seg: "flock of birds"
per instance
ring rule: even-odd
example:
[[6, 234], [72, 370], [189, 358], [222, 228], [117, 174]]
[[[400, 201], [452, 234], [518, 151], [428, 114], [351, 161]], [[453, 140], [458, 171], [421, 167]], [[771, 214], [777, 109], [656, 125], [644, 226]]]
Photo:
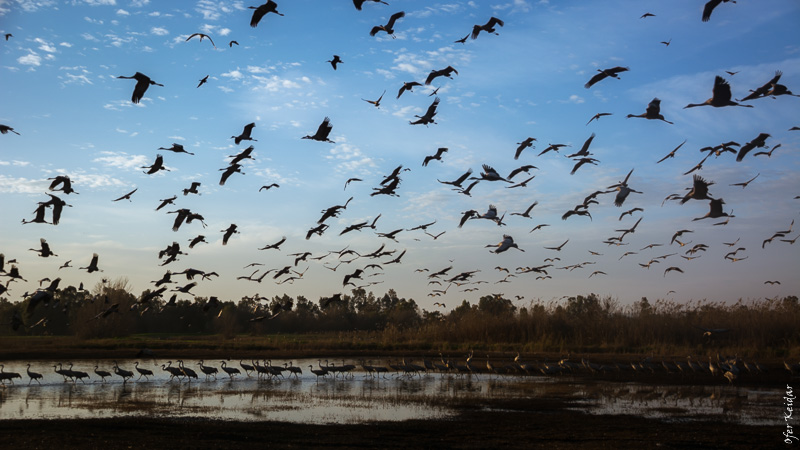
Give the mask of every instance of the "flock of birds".
[[[747, 361], [737, 356], [721, 357], [718, 353], [715, 358], [709, 355], [708, 362], [688, 356], [685, 361], [672, 359], [658, 361], [652, 356], [624, 362], [596, 363], [582, 357], [579, 362], [571, 360], [569, 355], [558, 361], [550, 362], [546, 360], [526, 361], [518, 353], [513, 359], [492, 357], [487, 354], [485, 359], [474, 360], [474, 352], [470, 352], [462, 362], [439, 354], [438, 360], [424, 357], [420, 365], [403, 359], [385, 364], [374, 365], [362, 360], [357, 364], [347, 363], [344, 359], [340, 365], [333, 362], [318, 360], [316, 368], [312, 363], [308, 365], [309, 373], [316, 377], [353, 378], [355, 373], [361, 373], [365, 377], [406, 376], [410, 377], [436, 373], [463, 376], [487, 374], [492, 375], [540, 375], [544, 376], [614, 374], [627, 376], [663, 374], [685, 377], [720, 376], [731, 383], [743, 376], [755, 380], [761, 375], [766, 375], [771, 370], [756, 361]], [[104, 370], [95, 364], [92, 376], [88, 372], [75, 369], [71, 362], [66, 369], [62, 363], [52, 365], [53, 373], [62, 377], [64, 382], [85, 383], [94, 375], [102, 384], [109, 378], [118, 377], [124, 383], [131, 381], [150, 381], [168, 376], [167, 381], [190, 382], [204, 376], [205, 381], [217, 380], [219, 376], [232, 381], [238, 377], [255, 377], [259, 380], [275, 380], [293, 377], [298, 381], [304, 372], [291, 361], [281, 364], [273, 364], [271, 360], [240, 360], [238, 369], [224, 360], [220, 361], [219, 366], [207, 365], [203, 359], [188, 367], [182, 360], [153, 365], [157, 372], [141, 366], [139, 361], [133, 362], [133, 371], [122, 368], [117, 361], [113, 361], [112, 371]], [[18, 372], [5, 371], [4, 365], [0, 364], [0, 384], [14, 384], [14, 379], [23, 379]], [[29, 386], [34, 381], [39, 385], [44, 378], [44, 374], [33, 371], [29, 362], [26, 367]], [[800, 363], [794, 364], [784, 361], [783, 368], [793, 378], [800, 375]]]
[[[384, 242], [373, 251], [357, 251], [348, 247], [315, 255], [308, 251], [292, 253], [294, 263], [241, 275], [237, 280], [261, 283], [268, 274], [277, 285], [301, 280], [306, 272], [298, 267], [301, 262], [325, 260], [324, 267], [335, 272], [341, 265], [364, 261], [369, 262], [343, 275], [341, 287], [365, 288], [383, 282], [366, 279], [383, 274], [386, 266], [400, 263], [407, 250], [389, 249]], [[752, 107], [751, 101], [784, 96], [798, 96], [780, 82], [781, 74], [778, 70], [773, 77], [740, 100], [734, 99], [729, 81], [717, 75], [711, 86], [711, 97], [700, 103], [690, 103], [684, 107]], [[488, 164], [483, 164], [479, 176], [473, 176], [472, 168], [453, 181], [437, 181], [468, 197], [477, 184], [505, 184], [507, 189], [524, 188], [536, 177], [530, 174], [536, 167], [528, 163], [504, 176]], [[22, 219], [22, 224], [59, 224], [66, 207], [73, 207], [60, 197], [78, 194], [69, 175], [61, 174], [51, 178], [46, 200], [36, 203], [32, 218]], [[695, 173], [685, 193], [670, 194], [663, 202], [708, 202], [708, 213], [692, 220], [725, 219], [713, 225], [726, 225], [734, 213], [725, 210], [723, 198], [710, 191], [714, 183]], [[742, 145], [733, 141], [699, 150], [707, 155], [684, 175], [701, 170], [705, 161], [713, 155], [718, 158], [733, 152], [738, 163], [746, 157], [769, 157], [782, 144], [769, 142], [771, 134], [761, 133]], [[600, 204], [600, 196], [613, 195], [614, 206], [622, 208], [631, 195], [643, 193], [631, 186], [633, 169], [619, 182], [588, 194], [582, 202], [562, 215], [563, 221], [575, 216], [592, 220], [590, 206]], [[167, 284], [176, 283], [172, 276], [184, 275], [188, 283], [171, 289], [173, 304], [177, 294], [194, 295], [191, 291], [197, 284], [195, 276], [208, 281], [219, 274], [190, 268], [182, 271], [167, 271], [161, 278], [152, 281], [155, 288], [135, 305], [146, 311], [152, 300], [168, 292]], [[432, 70], [424, 80], [403, 82], [395, 98], [418, 87], [429, 87], [434, 98], [425, 113], [410, 121], [411, 125], [435, 125], [440, 101], [433, 83], [446, 79], [452, 80], [460, 73], [450, 65], [441, 69]], [[428, 294], [432, 297], [446, 294], [450, 286], [458, 286], [463, 293], [475, 290], [486, 280], [472, 280], [479, 270], [471, 270], [451, 275], [451, 266], [438, 269], [420, 268], [415, 271], [427, 274], [428, 285], [439, 285]], [[343, 228], [338, 236], [369, 229], [387, 242], [397, 242], [398, 234], [421, 231], [435, 241], [447, 231], [431, 233], [427, 230], [437, 224], [437, 220], [407, 228], [378, 231], [379, 213], [373, 220], [354, 223]], [[524, 274], [535, 273], [538, 279], [549, 279], [554, 269], [573, 270], [596, 264], [592, 260], [559, 266], [560, 257], [552, 256], [536, 266], [519, 267], [513, 272], [499, 265], [496, 269], [507, 274], [498, 284]], [[669, 245], [679, 244], [683, 252], [669, 252], [638, 264], [645, 269], [675, 256], [689, 261], [698, 257], [710, 247], [700, 243], [682, 249], [691, 243], [680, 239], [694, 230], [684, 229], [675, 232]], [[237, 174], [243, 175], [244, 160], [254, 160], [254, 145], [229, 156], [228, 166], [220, 168], [219, 185], [223, 186]], [[322, 209], [320, 219], [306, 231], [306, 240], [330, 231], [329, 219], [340, 217], [354, 198], [350, 197], [346, 202]], [[372, 188], [371, 196], [398, 196], [403, 173], [412, 169], [399, 165]], [[485, 213], [472, 209], [462, 212], [458, 229], [483, 219], [504, 227], [506, 218], [495, 205], [489, 205]], [[596, 135], [592, 133], [578, 151], [565, 156], [573, 161], [571, 176], [601, 161], [589, 150]], [[59, 288], [60, 277], [42, 279], [51, 283], [21, 297], [30, 299], [29, 310], [52, 301]], [[0, 276], [8, 279], [0, 288], [0, 295], [9, 290], [14, 281], [23, 280], [16, 257], [8, 260], [0, 253]], [[116, 78], [136, 80], [130, 101], [139, 104], [152, 86], [165, 87], [142, 73]], [[470, 33], [454, 42], [459, 43], [485, 35], [498, 35], [498, 27], [506, 26], [503, 20], [492, 16], [486, 23], [474, 25]], [[186, 208], [163, 211], [175, 215], [172, 230], [176, 231], [195, 221], [206, 228], [205, 216]], [[268, 15], [282, 16], [276, 3], [271, 0], [259, 6], [252, 6], [251, 27], [258, 27]], [[587, 90], [609, 78], [619, 79], [631, 69], [619, 66], [599, 70], [584, 84]], [[387, 23], [374, 26], [369, 32], [372, 37], [382, 33], [394, 37], [395, 28], [401, 26], [406, 13], [401, 11], [391, 15]], [[503, 234], [499, 242], [484, 244], [492, 253], [499, 254], [509, 250], [526, 251], [511, 234]], [[640, 215], [633, 225], [621, 228], [601, 242], [610, 246], [628, 245], [624, 238], [635, 233], [642, 220]], [[639, 118], [673, 124], [661, 114], [660, 99], [654, 97], [642, 114], [628, 114], [627, 118]], [[170, 264], [187, 254], [176, 240], [158, 253], [161, 267]], [[330, 137], [334, 125], [326, 116], [315, 131], [300, 138], [334, 144]], [[256, 141], [255, 122], [244, 125], [240, 134], [231, 136], [235, 145]], [[170, 170], [165, 164], [163, 154], [157, 154], [152, 164], [140, 167], [147, 176]], [[534, 146], [536, 138], [528, 137], [519, 142], [512, 156], [515, 161]], [[798, 237], [791, 238], [793, 220], [788, 229], [775, 232], [761, 247], [775, 239], [793, 244]], [[58, 257], [43, 237], [38, 248], [30, 248], [41, 258]], [[94, 253], [86, 266], [79, 268], [89, 273], [102, 272], [99, 253]], [[241, 233], [236, 223], [232, 223], [222, 232], [222, 246]], [[736, 241], [725, 245], [737, 248], [724, 258], [735, 263], [746, 259]], [[423, 167], [446, 156], [449, 148], [441, 147], [422, 161]], [[708, 21], [715, 7], [730, 0], [711, 0], [705, 6], [701, 20]], [[568, 144], [548, 144], [537, 156], [559, 154]], [[200, 195], [202, 183], [196, 180], [182, 191], [182, 196]], [[175, 194], [161, 199], [156, 212], [177, 203], [179, 196]], [[185, 40], [207, 41], [216, 49], [212, 36], [195, 32]], [[158, 150], [192, 156], [180, 143]], [[525, 210], [508, 214], [531, 220], [536, 200]], [[190, 249], [207, 241], [203, 233], [186, 240]], [[619, 259], [664, 245], [652, 243], [637, 251], [626, 251]], [[621, 213], [619, 220], [642, 212], [644, 208], [634, 207]], [[543, 248], [556, 255], [570, 242], [567, 238], [562, 244]], [[278, 250], [287, 239], [283, 238], [258, 250]], [[344, 62], [339, 55], [327, 61], [335, 71]], [[136, 188], [112, 201], [133, 201]], [[663, 276], [684, 270], [673, 263], [664, 269]], [[98, 315], [98, 320], [120, 311], [112, 306]], [[656, 163], [673, 158], [686, 140]], [[379, 109], [385, 90], [376, 100], [364, 100]], [[0, 124], [1, 133], [19, 133], [9, 126]], [[731, 186], [746, 188], [757, 176]], [[261, 186], [260, 191], [281, 188], [277, 183]], [[365, 181], [352, 176], [344, 184], [345, 191], [350, 183]], [[597, 120], [612, 113], [597, 113], [587, 124]], [[340, 293], [322, 300], [327, 303], [340, 299]], [[594, 270], [588, 277], [607, 275], [603, 270]], [[361, 10], [365, 0], [354, 0], [355, 9]], [[530, 232], [535, 232], [551, 224], [537, 224]], [[521, 182], [514, 178], [523, 173], [530, 175]], [[207, 76], [200, 80], [197, 89], [209, 81]], [[254, 311], [254, 317], [264, 317], [261, 311]], [[264, 263], [254, 263], [245, 267], [260, 267]], [[71, 267], [69, 260], [58, 269]], [[602, 255], [590, 250], [592, 256]], [[768, 280], [771, 285], [780, 281]], [[642, 18], [655, 16], [647, 13]], [[239, 42], [230, 41], [230, 47]]]

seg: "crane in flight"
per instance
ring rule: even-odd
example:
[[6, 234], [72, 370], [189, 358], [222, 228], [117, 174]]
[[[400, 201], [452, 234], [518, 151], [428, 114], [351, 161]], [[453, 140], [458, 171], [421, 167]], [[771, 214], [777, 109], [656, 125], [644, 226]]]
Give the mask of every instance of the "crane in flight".
[[397, 36], [394, 36], [394, 26], [396, 21], [401, 18], [405, 17], [405, 12], [401, 11], [390, 16], [389, 21], [384, 25], [379, 25], [372, 28], [370, 32], [370, 36], [376, 36], [377, 32], [383, 31], [385, 32], [394, 39]]
[[336, 143], [330, 140], [328, 136], [332, 130], [332, 126], [328, 117], [325, 117], [323, 121], [319, 126], [317, 130], [314, 135], [307, 135], [301, 138], [304, 139], [309, 139], [318, 141], [323, 142]]
[[154, 85], [163, 87], [164, 85], [156, 82], [151, 79], [147, 76], [137, 71], [133, 76], [119, 76], [116, 78], [123, 79], [135, 79], [137, 82], [134, 88], [132, 95], [131, 100], [134, 104], [139, 104], [150, 85]]
[[701, 103], [691, 103], [684, 107], [684, 109], [689, 108], [703, 106], [721, 107], [730, 106], [752, 107], [752, 105], [742, 105], [736, 102], [732, 101], [732, 97], [730, 84], [725, 79], [720, 76], [716, 76], [712, 90], [712, 97]]
[[598, 73], [593, 76], [584, 86], [586, 89], [591, 88], [595, 84], [600, 81], [608, 77], [619, 79], [619, 75], [618, 74], [625, 71], [629, 71], [628, 67], [617, 66], [612, 68], [606, 69], [597, 69]]
[[201, 43], [204, 38], [209, 40], [212, 44], [212, 45], [216, 50], [216, 47], [213, 41], [210, 36], [207, 35], [202, 33], [194, 33], [187, 37], [186, 42], [190, 40], [195, 37], [199, 37]]
[[264, 16], [270, 12], [280, 16], [284, 16], [277, 11], [277, 3], [272, 0], [268, 0], [266, 3], [261, 5], [257, 7], [253, 6], [249, 6], [248, 9], [253, 9], [254, 11], [251, 18], [250, 26], [254, 28], [258, 26], [259, 23]]
[[488, 22], [482, 25], [474, 25], [472, 30], [471, 37], [473, 40], [476, 39], [481, 31], [484, 31], [491, 34], [499, 35], [494, 28], [497, 24], [501, 27], [505, 26], [502, 20], [495, 17], [491, 17]]

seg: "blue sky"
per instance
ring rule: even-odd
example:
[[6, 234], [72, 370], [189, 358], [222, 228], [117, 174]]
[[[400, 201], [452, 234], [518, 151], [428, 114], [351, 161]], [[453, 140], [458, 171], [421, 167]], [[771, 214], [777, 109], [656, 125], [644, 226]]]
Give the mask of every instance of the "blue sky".
[[[16, 301], [42, 278], [60, 276], [65, 284], [93, 286], [103, 278], [126, 277], [137, 295], [165, 272], [193, 268], [221, 275], [199, 283], [192, 293], [235, 300], [247, 295], [304, 295], [311, 300], [352, 289], [342, 287], [343, 276], [372, 263], [384, 263], [406, 250], [401, 263], [368, 270], [357, 284], [380, 295], [391, 288], [429, 310], [437, 300], [451, 306], [497, 292], [524, 303], [592, 292], [628, 303], [645, 296], [652, 299], [731, 301], [798, 294], [798, 246], [776, 240], [761, 247], [763, 240], [788, 227], [798, 216], [800, 131], [800, 98], [788, 96], [751, 100], [752, 108], [682, 108], [709, 98], [717, 74], [729, 80], [735, 98], [741, 98], [782, 71], [781, 84], [800, 93], [800, 6], [794, 1], [742, 1], [720, 5], [706, 24], [700, 20], [703, 1], [585, 2], [510, 1], [464, 2], [390, 1], [390, 5], [369, 2], [358, 12], [349, 0], [277, 2], [282, 17], [269, 13], [256, 28], [250, 28], [251, 4], [236, 1], [152, 2], [144, 0], [0, 1], [0, 30], [14, 35], [0, 44], [3, 91], [0, 122], [21, 133], [0, 135], [1, 252], [13, 259], [27, 282], [11, 283], [8, 297]], [[730, 154], [708, 158], [699, 174], [712, 182], [711, 192], [734, 216], [726, 226], [713, 226], [720, 220], [691, 221], [709, 211], [708, 201], [661, 202], [691, 186], [691, 175], [682, 175], [702, 159], [700, 148], [731, 141], [744, 144], [764, 132], [770, 147], [780, 144], [771, 157], [748, 155], [740, 163]], [[337, 254], [298, 264], [302, 278], [278, 285], [269, 274], [261, 284], [235, 278], [295, 263], [291, 253], [310, 252], [314, 258], [347, 247], [365, 255], [384, 245], [395, 254], [378, 259], [361, 258], [337, 267]], [[478, 175], [485, 163], [504, 175], [525, 163], [537, 166], [527, 187], [508, 189], [506, 183], [481, 181], [468, 197], [435, 180], [453, 180], [470, 168]], [[47, 201], [48, 178], [68, 174], [78, 195], [58, 195], [68, 203], [59, 225], [19, 223], [31, 219], [38, 202]], [[613, 205], [614, 194], [601, 195], [587, 217], [560, 218], [591, 193], [620, 181], [633, 169], [628, 185], [644, 194], [631, 194], [620, 209]], [[451, 275], [478, 269], [472, 280], [486, 283], [449, 287], [442, 297], [431, 297], [428, 274], [452, 265]], [[352, 201], [323, 235], [304, 239], [325, 209], [352, 197]], [[229, 158], [252, 143], [255, 155], [221, 187], [218, 179]], [[459, 73], [395, 97], [403, 82], [424, 80], [430, 71], [450, 65]], [[165, 86], [151, 86], [138, 106], [129, 101], [135, 81], [115, 78], [141, 72]], [[566, 158], [595, 132], [590, 150], [599, 162], [569, 174], [574, 162]], [[538, 281], [534, 272], [510, 277], [496, 269], [543, 265], [547, 257], [560, 257], [548, 271], [552, 278]], [[491, 203], [505, 216], [503, 228], [487, 220], [472, 220], [457, 228], [463, 210], [486, 211]], [[396, 166], [404, 165], [397, 197], [369, 195]], [[203, 215], [208, 228], [194, 222], [173, 233], [171, 209], [188, 208]], [[454, 43], [494, 15], [505, 22], [496, 35], [481, 33], [476, 40]], [[655, 96], [661, 99], [661, 113], [675, 125], [635, 118]], [[434, 87], [440, 100], [435, 125], [409, 125], [430, 106]], [[407, 14], [395, 24], [395, 38], [368, 31], [400, 10]], [[420, 230], [399, 232], [396, 242], [375, 235], [434, 221], [430, 234], [446, 233], [435, 240]], [[325, 116], [334, 124], [329, 143], [300, 139], [314, 132]], [[524, 252], [491, 253], [484, 246], [498, 242], [508, 233]], [[186, 254], [163, 268], [157, 252], [175, 241]], [[631, 70], [583, 88], [598, 69], [626, 66]], [[641, 219], [622, 247], [601, 242]], [[338, 235], [346, 226], [379, 216], [375, 229]], [[151, 164], [159, 153], [170, 171], [147, 176], [140, 167]], [[44, 237], [58, 256], [42, 258], [30, 250]], [[253, 121], [253, 141], [235, 145], [231, 138]], [[515, 161], [516, 144], [529, 136], [538, 140]], [[699, 242], [709, 247], [690, 261], [679, 257]], [[234, 222], [240, 231], [223, 247], [221, 231]], [[674, 232], [688, 228], [685, 247], [669, 244]], [[97, 252], [102, 273], [80, 271]], [[536, 156], [552, 142], [572, 145], [559, 152]], [[174, 143], [183, 144], [194, 156], [159, 150]], [[442, 160], [420, 165], [441, 146], [449, 149]], [[201, 182], [200, 195], [181, 195], [193, 180]], [[200, 233], [210, 242], [188, 250], [189, 240]], [[216, 49], [207, 40], [185, 39], [196, 31], [212, 36]], [[156, 213], [159, 200], [178, 195], [175, 203]], [[536, 202], [530, 218], [509, 215]], [[678, 253], [644, 269], [639, 264], [669, 253]], [[744, 260], [733, 262], [723, 256], [739, 247]], [[280, 250], [256, 250], [287, 236]], [[335, 72], [327, 62], [335, 53], [344, 61]], [[138, 187], [131, 202], [110, 201]], [[655, 163], [685, 140], [673, 159]], [[618, 221], [620, 213], [635, 207], [644, 209]], [[363, 100], [375, 100], [386, 90], [379, 109]], [[760, 175], [746, 188], [731, 185]], [[783, 240], [800, 235], [799, 222]], [[613, 113], [586, 125], [593, 114]], [[259, 187], [273, 183], [281, 187], [259, 192]], [[545, 250], [568, 240], [562, 251]], [[57, 270], [68, 259], [76, 267]], [[557, 269], [586, 262], [582, 269]], [[345, 180], [363, 178], [344, 189]], [[673, 265], [685, 273], [663, 271]], [[537, 224], [551, 225], [531, 234]]]

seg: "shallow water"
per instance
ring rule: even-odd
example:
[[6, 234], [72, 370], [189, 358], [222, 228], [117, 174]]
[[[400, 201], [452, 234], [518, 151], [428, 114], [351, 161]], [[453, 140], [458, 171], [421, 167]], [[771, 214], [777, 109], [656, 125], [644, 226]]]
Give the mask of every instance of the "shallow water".
[[[630, 414], [666, 420], [719, 420], [743, 424], [772, 424], [779, 418], [783, 392], [778, 389], [750, 388], [723, 385], [715, 386], [659, 385], [598, 381], [584, 378], [531, 376], [491, 375], [458, 376], [446, 374], [432, 374], [410, 377], [392, 373], [380, 378], [369, 377], [362, 372], [354, 372], [353, 376], [318, 378], [308, 371], [308, 364], [317, 365], [317, 360], [294, 361], [304, 371], [299, 377], [289, 376], [272, 380], [248, 377], [243, 373], [232, 380], [220, 369], [217, 378], [206, 380], [194, 361], [189, 365], [199, 373], [199, 379], [190, 382], [173, 379], [160, 367], [167, 361], [150, 361], [140, 365], [155, 372], [148, 381], [137, 376], [125, 383], [116, 374], [102, 383], [93, 371], [94, 365], [113, 373], [109, 361], [75, 361], [74, 369], [90, 373], [88, 382], [67, 382], [52, 370], [55, 363], [37, 362], [30, 370], [44, 374], [41, 386], [34, 382], [29, 386], [24, 366], [6, 365], [5, 372], [19, 372], [23, 378], [0, 389], [0, 419], [97, 418], [135, 416], [191, 417], [249, 421], [283, 421], [299, 423], [360, 423], [378, 420], [387, 421], [445, 418], [455, 414], [454, 406], [492, 399], [560, 398], [570, 401], [573, 409], [595, 414]], [[120, 361], [120, 367], [135, 372], [132, 360]], [[238, 362], [231, 362], [231, 367], [239, 367]], [[379, 366], [384, 361], [371, 361]]]

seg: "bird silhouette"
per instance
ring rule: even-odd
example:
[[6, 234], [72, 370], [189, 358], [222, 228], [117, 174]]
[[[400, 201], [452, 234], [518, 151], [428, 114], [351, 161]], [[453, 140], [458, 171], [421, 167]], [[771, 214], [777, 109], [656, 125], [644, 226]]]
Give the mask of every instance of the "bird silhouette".
[[726, 80], [720, 76], [716, 76], [712, 92], [712, 97], [701, 103], [695, 104], [691, 103], [684, 107], [684, 109], [693, 107], [706, 106], [720, 107], [733, 106], [752, 107], [752, 105], [742, 105], [736, 102], [732, 101], [732, 97], [730, 84]]
[[209, 75], [206, 75], [206, 76], [199, 80], [199, 84], [197, 85], [197, 89], [198, 88], [204, 84], [207, 83]]
[[159, 153], [156, 158], [153, 164], [149, 166], [143, 166], [139, 168], [146, 168], [149, 169], [143, 173], [150, 175], [156, 173], [161, 170], [170, 171], [163, 164], [163, 157]]
[[177, 143], [173, 143], [171, 147], [167, 148], [163, 147], [159, 147], [159, 150], [164, 150], [171, 151], [175, 153], [186, 153], [190, 155], [194, 155], [195, 154], [187, 151], [186, 151], [183, 145]]
[[389, 4], [382, 0], [353, 0], [354, 5], [357, 10], [362, 10], [362, 5], [367, 1], [371, 1], [375, 3], [381, 3], [387, 5]]
[[432, 70], [426, 78], [425, 85], [430, 85], [434, 79], [443, 76], [447, 77], [452, 79], [452, 73], [458, 74], [457, 70], [451, 66], [447, 66], [446, 68], [438, 70]]
[[380, 106], [380, 103], [386, 91], [384, 90], [380, 97], [376, 100], [371, 100], [363, 99], [362, 97], [362, 100], [373, 105], [377, 108], [381, 107]]
[[11, 132], [17, 135], [20, 135], [20, 133], [16, 132], [12, 127], [2, 124], [0, 124], [0, 134], [6, 134], [9, 132]]
[[660, 163], [669, 158], [674, 158], [677, 151], [679, 149], [686, 143], [686, 139], [684, 141], [669, 153], [658, 161], [657, 160], [656, 164]]
[[436, 123], [433, 119], [436, 114], [437, 114], [436, 110], [440, 100], [439, 97], [435, 97], [434, 101], [432, 103], [428, 108], [423, 116], [415, 115], [419, 120], [409, 122], [412, 125], [422, 124], [426, 126], [431, 123]]
[[430, 161], [433, 160], [437, 160], [441, 161], [442, 157], [443, 154], [448, 151], [448, 148], [444, 147], [440, 147], [440, 149], [439, 147], [434, 155], [432, 155], [426, 156], [423, 161], [422, 166], [427, 166]]
[[332, 130], [332, 126], [328, 117], [325, 117], [323, 121], [319, 126], [317, 130], [314, 135], [307, 135], [301, 138], [304, 139], [309, 139], [324, 142], [334, 143], [334, 141], [331, 141], [328, 137]]
[[397, 97], [395, 97], [399, 99], [402, 94], [407, 91], [412, 93], [412, 89], [416, 86], [422, 86], [422, 83], [420, 83], [416, 81], [412, 81], [410, 82], [404, 82], [403, 85], [398, 92]]
[[273, 183], [269, 185], [264, 185], [259, 188], [259, 192], [262, 190], [268, 190], [274, 187], [274, 188], [278, 188], [280, 187], [277, 183]]
[[237, 136], [231, 136], [234, 140], [235, 144], [237, 145], [244, 140], [257, 141], [251, 137], [252, 130], [256, 126], [254, 122], [249, 124], [245, 125], [243, 130], [241, 134]]
[[405, 12], [401, 11], [390, 16], [389, 21], [384, 25], [379, 25], [372, 28], [370, 32], [370, 36], [375, 36], [378, 32], [383, 31], [385, 32], [393, 38], [395, 38], [394, 33], [394, 26], [396, 21], [401, 18], [405, 17]]
[[495, 17], [491, 17], [488, 22], [482, 25], [474, 25], [472, 30], [471, 37], [473, 40], [477, 38], [480, 32], [483, 31], [493, 34], [498, 34], [494, 28], [497, 24], [502, 27], [504, 26], [504, 22], [502, 20]]
[[333, 55], [333, 59], [325, 61], [329, 63], [330, 63], [333, 69], [337, 71], [337, 66], [339, 63], [343, 63], [339, 55]]
[[770, 137], [770, 135], [766, 133], [760, 133], [756, 138], [741, 147], [736, 157], [736, 161], [740, 162], [748, 152], [755, 148], [762, 148], [766, 147], [766, 139]]
[[538, 139], [531, 137], [529, 137], [524, 140], [521, 142], [517, 142], [518, 146], [515, 153], [514, 159], [517, 160], [521, 154], [524, 149], [529, 147], [533, 147], [533, 142], [537, 140]]
[[628, 114], [627, 118], [637, 117], [642, 118], [653, 120], [660, 120], [665, 122], [669, 124], [673, 124], [673, 122], [667, 121], [660, 113], [660, 104], [661, 100], [655, 97], [648, 105], [645, 113], [637, 115], [632, 114]]
[[248, 9], [253, 9], [254, 11], [251, 18], [250, 26], [254, 28], [257, 27], [262, 18], [268, 13], [273, 13], [279, 16], [284, 16], [277, 11], [277, 3], [272, 0], [268, 0], [266, 3], [261, 5], [257, 7], [249, 6]]
[[195, 37], [199, 37], [200, 42], [205, 38], [209, 40], [212, 44], [212, 45], [216, 50], [216, 47], [213, 41], [210, 36], [207, 35], [202, 33], [194, 33], [187, 37], [186, 42], [190, 40]]
[[515, 243], [513, 239], [510, 235], [503, 235], [503, 239], [497, 244], [484, 246], [487, 248], [496, 248], [492, 252], [498, 254], [506, 251], [511, 248], [516, 248], [516, 249], [524, 252], [524, 249], [519, 248], [518, 244]]
[[79, 269], [83, 270], [87, 270], [88, 273], [92, 273], [96, 271], [102, 271], [98, 266], [99, 255], [97, 253], [93, 253], [93, 255], [89, 265], [85, 267], [80, 267]]
[[119, 76], [116, 78], [125, 79], [135, 79], [137, 82], [134, 88], [132, 95], [131, 100], [134, 104], [139, 104], [150, 85], [154, 85], [163, 87], [164, 85], [156, 82], [152, 80], [147, 76], [137, 71], [133, 76]]
[[702, 21], [705, 22], [709, 21], [712, 13], [715, 8], [723, 2], [727, 3], [728, 2], [736, 3], [736, 0], [709, 0], [704, 6], [702, 17]]
[[591, 117], [590, 120], [585, 124], [587, 125], [593, 121], [596, 120], [600, 121], [599, 120], [600, 117], [614, 115], [611, 113], [598, 113]]
[[618, 74], [625, 71], [629, 71], [629, 68], [625, 67], [618, 66], [613, 68], [605, 69], [597, 69], [598, 73], [591, 78], [584, 86], [586, 89], [591, 88], [595, 84], [600, 81], [608, 77], [611, 77], [619, 79], [619, 75]]
[[135, 188], [135, 189], [125, 194], [120, 197], [113, 200], [111, 201], [115, 202], [123, 200], [133, 201], [131, 199], [131, 197], [138, 189], [139, 188]]

